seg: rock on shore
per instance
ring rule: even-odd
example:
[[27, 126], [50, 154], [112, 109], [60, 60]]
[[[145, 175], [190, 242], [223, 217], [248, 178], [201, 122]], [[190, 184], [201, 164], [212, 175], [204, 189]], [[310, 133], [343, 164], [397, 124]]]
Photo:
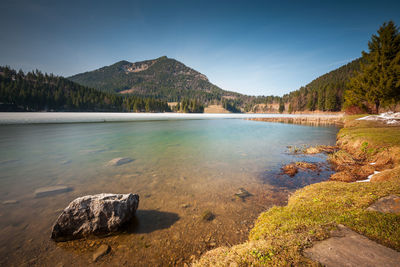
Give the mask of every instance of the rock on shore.
[[57, 241], [63, 241], [77, 239], [93, 234], [104, 234], [118, 230], [120, 226], [132, 219], [138, 207], [139, 201], [139, 196], [136, 194], [109, 194], [104, 193], [100, 194], [84, 196], [73, 200], [63, 211], [55, 223], [52, 230], [51, 238]]

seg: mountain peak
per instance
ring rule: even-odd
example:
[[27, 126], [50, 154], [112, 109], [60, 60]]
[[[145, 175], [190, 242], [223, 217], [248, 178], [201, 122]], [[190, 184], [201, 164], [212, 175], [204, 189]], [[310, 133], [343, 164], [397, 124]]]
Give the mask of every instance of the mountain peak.
[[125, 93], [149, 97], [154, 97], [170, 101], [177, 101], [183, 98], [191, 98], [202, 99], [206, 101], [216, 98], [219, 99], [226, 95], [232, 96], [237, 94], [223, 90], [208, 81], [206, 76], [195, 70], [174, 59], [168, 58], [166, 55], [155, 59], [132, 63], [125, 60], [120, 61], [112, 65], [103, 67], [97, 70], [92, 71], [79, 74], [69, 77], [69, 79], [80, 84], [101, 90], [110, 92]]
[[166, 56], [162, 56], [156, 59], [157, 60], [163, 60], [170, 59]]

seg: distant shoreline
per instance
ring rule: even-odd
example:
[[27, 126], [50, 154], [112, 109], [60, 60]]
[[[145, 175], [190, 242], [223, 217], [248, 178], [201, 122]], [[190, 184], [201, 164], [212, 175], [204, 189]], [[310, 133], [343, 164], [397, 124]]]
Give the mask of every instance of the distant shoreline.
[[316, 114], [313, 116], [305, 116], [305, 114], [300, 115], [299, 113], [299, 116], [293, 117], [284, 116], [280, 117], [258, 118], [252, 118], [248, 120], [271, 122], [291, 124], [300, 124], [317, 126], [322, 125], [334, 125], [343, 126], [344, 124], [343, 119], [343, 115], [319, 116], [322, 114]]
[[61, 123], [74, 123], [107, 122], [118, 122], [141, 121], [172, 120], [185, 120], [208, 119], [251, 119], [280, 118], [300, 118], [308, 120], [321, 120], [325, 119], [330, 120], [338, 120], [342, 118], [344, 114], [337, 114], [333, 115], [329, 114], [273, 114], [251, 113], [206, 113], [208, 114], [200, 113], [116, 113], [94, 112], [0, 112], [0, 125], [23, 124], [38, 124]]

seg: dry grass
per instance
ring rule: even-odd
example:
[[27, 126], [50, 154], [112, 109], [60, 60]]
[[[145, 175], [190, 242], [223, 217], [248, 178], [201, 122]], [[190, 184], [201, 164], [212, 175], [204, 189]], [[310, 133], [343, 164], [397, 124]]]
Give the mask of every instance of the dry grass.
[[208, 105], [210, 106], [206, 107], [205, 106], [204, 113], [232, 113], [222, 107], [222, 105]]

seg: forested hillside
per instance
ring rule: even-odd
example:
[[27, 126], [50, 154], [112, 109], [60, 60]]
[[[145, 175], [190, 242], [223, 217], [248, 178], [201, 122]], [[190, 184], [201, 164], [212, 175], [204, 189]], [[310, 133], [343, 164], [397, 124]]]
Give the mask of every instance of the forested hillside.
[[125, 97], [110, 93], [103, 92], [80, 85], [62, 77], [52, 75], [44, 74], [39, 71], [31, 72], [25, 74], [21, 71], [17, 72], [7, 67], [0, 67], [0, 110], [4, 111], [102, 111], [124, 112], [125, 111], [137, 111], [158, 112], [169, 111], [168, 103], [152, 98], [145, 98], [134, 96]]
[[225, 91], [209, 82], [206, 76], [186, 66], [180, 62], [166, 57], [162, 57], [156, 59], [133, 63], [126, 61], [121, 61], [109, 66], [103, 67], [96, 70], [75, 75], [68, 78], [72, 81], [107, 92], [116, 92], [122, 94], [129, 94], [156, 98], [172, 102], [179, 101], [183, 99], [195, 99], [204, 103], [214, 100], [221, 100], [224, 96], [229, 97], [237, 97], [241, 94]]
[[288, 104], [288, 111], [289, 113], [297, 111], [312, 111], [316, 110], [323, 111], [340, 111], [343, 106], [344, 99], [343, 95], [345, 90], [349, 88], [349, 79], [354, 76], [356, 72], [360, 70], [360, 63], [363, 59], [359, 58], [339, 68], [321, 76], [311, 82], [305, 86], [288, 94], [283, 96], [283, 101]]

